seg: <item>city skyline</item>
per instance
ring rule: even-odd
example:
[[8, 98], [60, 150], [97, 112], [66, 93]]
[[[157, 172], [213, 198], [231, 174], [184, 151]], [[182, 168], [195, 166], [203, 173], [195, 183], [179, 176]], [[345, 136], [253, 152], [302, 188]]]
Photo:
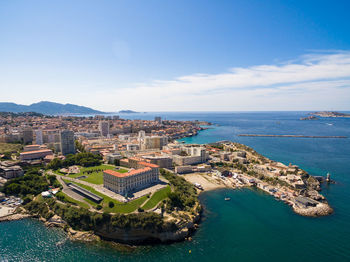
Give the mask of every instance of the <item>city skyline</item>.
[[259, 1], [224, 1], [219, 4], [208, 1], [183, 1], [174, 5], [169, 1], [129, 2], [117, 1], [113, 2], [107, 1], [100, 5], [92, 1], [56, 2], [35, 1], [31, 3], [23, 1], [2, 1], [0, 5], [0, 32], [3, 38], [0, 44], [1, 70], [0, 80], [1, 102], [13, 102], [26, 105], [42, 101], [77, 104], [108, 112], [114, 112], [125, 109], [140, 111], [278, 111], [350, 110], [350, 37], [347, 33], [347, 1], [340, 1], [337, 6], [326, 2], [312, 1], [305, 3], [289, 1], [271, 1], [263, 3]]

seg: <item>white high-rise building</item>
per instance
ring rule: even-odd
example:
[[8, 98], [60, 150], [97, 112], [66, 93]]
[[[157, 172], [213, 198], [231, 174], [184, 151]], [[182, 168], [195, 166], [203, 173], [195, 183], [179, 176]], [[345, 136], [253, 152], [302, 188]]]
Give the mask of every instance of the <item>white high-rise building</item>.
[[138, 132], [138, 141], [141, 142], [143, 141], [146, 135], [145, 131], [143, 130], [142, 130]]
[[41, 129], [39, 129], [35, 131], [36, 143], [38, 145], [42, 145], [43, 143], [43, 133]]

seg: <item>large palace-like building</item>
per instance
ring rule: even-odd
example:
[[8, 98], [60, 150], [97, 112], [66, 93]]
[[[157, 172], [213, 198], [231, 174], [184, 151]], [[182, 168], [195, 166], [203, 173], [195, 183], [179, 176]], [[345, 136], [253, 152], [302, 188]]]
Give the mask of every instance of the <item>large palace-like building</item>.
[[126, 173], [121, 173], [117, 171], [113, 170], [105, 170], [103, 176], [104, 183], [104, 187], [118, 194], [125, 195], [129, 192], [133, 192], [151, 185], [155, 183], [159, 180], [159, 168], [157, 165], [146, 162], [138, 162], [138, 169], [133, 169]]

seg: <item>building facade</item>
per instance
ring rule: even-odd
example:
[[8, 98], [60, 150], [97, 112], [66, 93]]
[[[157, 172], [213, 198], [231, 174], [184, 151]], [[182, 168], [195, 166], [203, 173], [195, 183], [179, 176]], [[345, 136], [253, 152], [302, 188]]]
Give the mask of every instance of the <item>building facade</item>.
[[109, 134], [109, 122], [107, 121], [100, 121], [99, 123], [99, 127], [100, 135], [104, 137], [107, 137]]
[[21, 161], [29, 161], [42, 159], [46, 157], [48, 155], [53, 155], [53, 154], [52, 150], [48, 149], [39, 149], [41, 150], [36, 150], [24, 152], [20, 153], [20, 157], [19, 157]]
[[167, 156], [144, 156], [143, 158], [147, 159], [150, 163], [157, 165], [161, 168], [172, 168], [173, 163], [173, 159], [171, 157]]
[[182, 166], [187, 165], [191, 165], [198, 164], [206, 162], [209, 157], [209, 155], [203, 147], [184, 147], [180, 149], [188, 154], [187, 156], [175, 155], [173, 156], [173, 160], [175, 164]]
[[9, 179], [19, 177], [24, 175], [24, 172], [21, 167], [17, 165], [11, 166], [2, 166], [0, 163], [0, 176], [5, 177], [3, 178]]
[[160, 116], [156, 116], [155, 118], [155, 122], [158, 122], [160, 125], [162, 122], [161, 117]]
[[143, 140], [141, 142], [141, 150], [154, 149], [162, 149], [163, 147], [164, 146], [168, 144], [168, 137], [166, 136], [145, 136]]
[[33, 130], [30, 128], [26, 128], [22, 131], [22, 135], [23, 143], [25, 144], [29, 144], [33, 142]]
[[36, 144], [41, 145], [43, 144], [43, 131], [40, 129], [39, 129], [35, 131], [35, 138]]
[[103, 175], [104, 187], [112, 191], [121, 195], [125, 195], [130, 192], [134, 192], [149, 186], [155, 183], [159, 180], [159, 172], [158, 168], [147, 167], [143, 167], [143, 168], [132, 170], [126, 173], [120, 173], [114, 170], [104, 170]]
[[60, 141], [61, 153], [64, 155], [71, 154], [75, 154], [75, 147], [74, 132], [69, 130], [65, 130], [60, 132]]

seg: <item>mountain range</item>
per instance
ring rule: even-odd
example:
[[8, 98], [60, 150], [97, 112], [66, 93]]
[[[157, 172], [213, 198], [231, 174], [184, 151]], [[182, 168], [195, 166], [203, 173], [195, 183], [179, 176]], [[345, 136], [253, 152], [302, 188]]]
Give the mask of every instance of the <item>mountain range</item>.
[[40, 102], [31, 104], [32, 105], [22, 105], [14, 103], [8, 102], [0, 102], [0, 112], [11, 112], [15, 113], [26, 112], [35, 112], [44, 114], [49, 115], [75, 114], [103, 114], [104, 112], [92, 109], [92, 108], [70, 104], [62, 104], [53, 102], [45, 101]]

